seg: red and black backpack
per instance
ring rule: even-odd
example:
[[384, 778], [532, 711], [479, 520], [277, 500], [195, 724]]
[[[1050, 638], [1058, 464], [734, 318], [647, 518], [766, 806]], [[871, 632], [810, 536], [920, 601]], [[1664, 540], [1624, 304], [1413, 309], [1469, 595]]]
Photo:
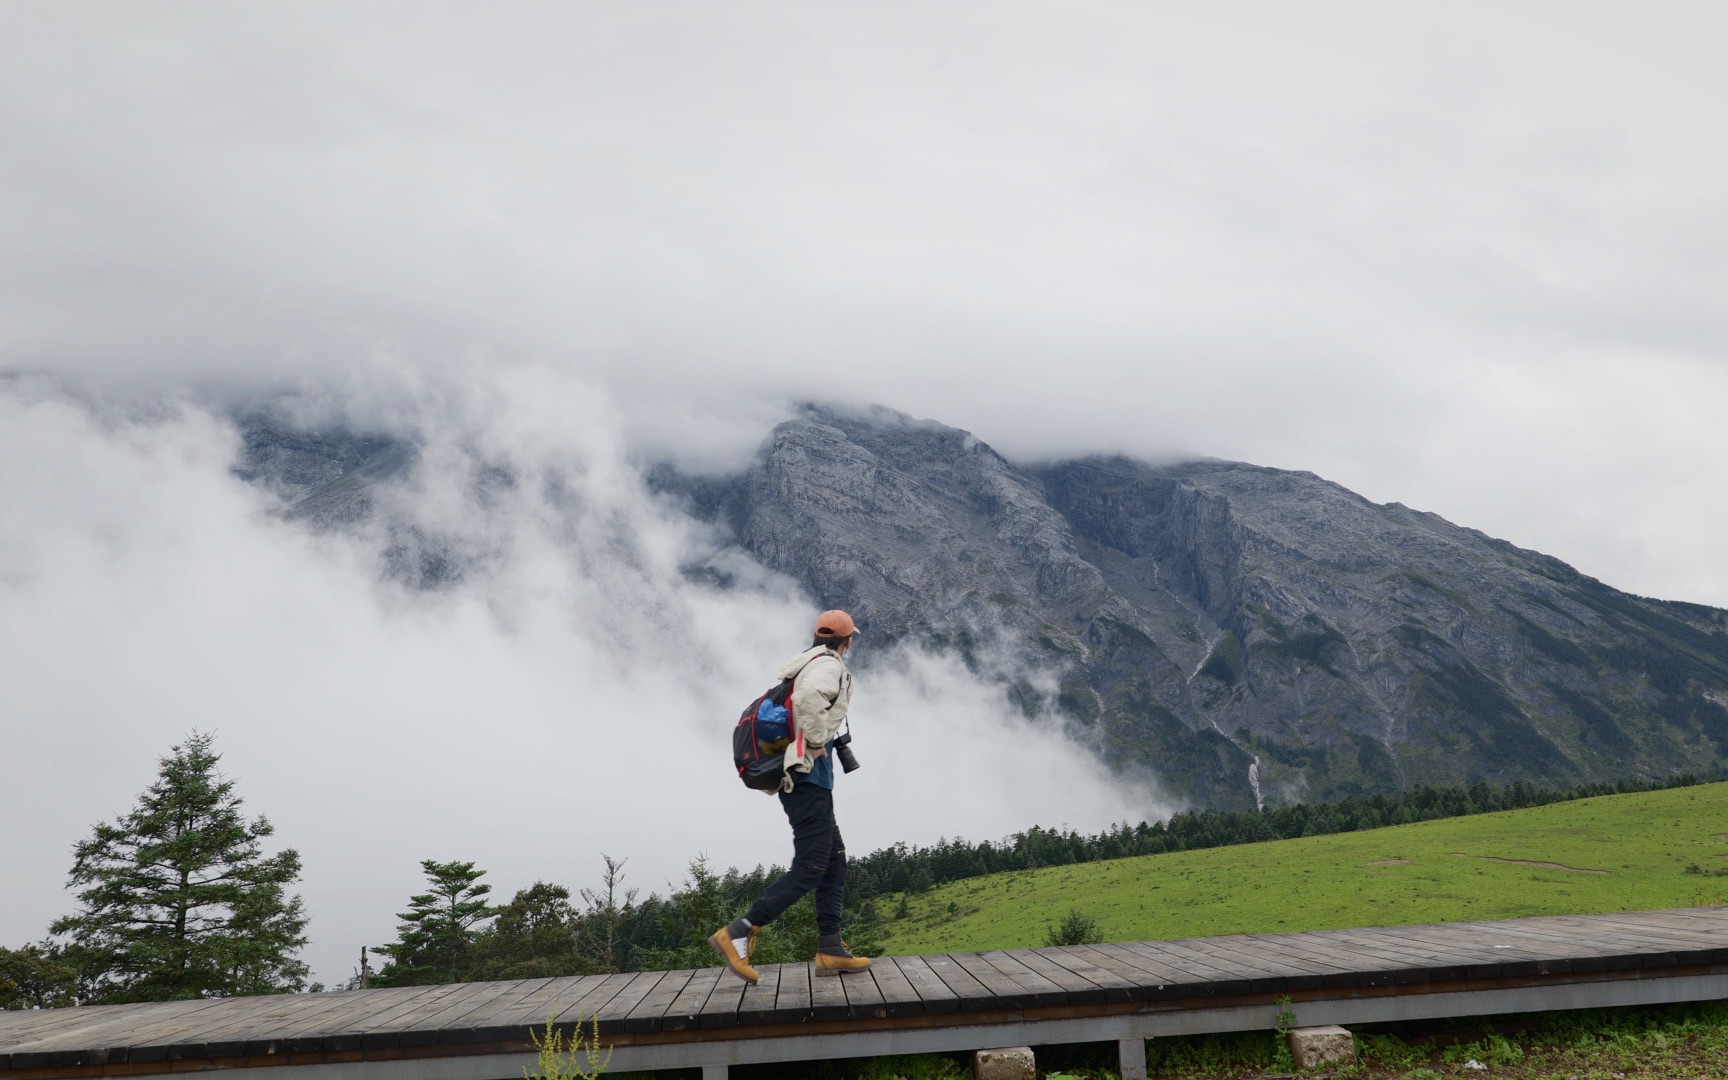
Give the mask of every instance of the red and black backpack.
[[[797, 728], [792, 708], [791, 695], [795, 679], [788, 678], [753, 701], [742, 713], [735, 727], [733, 739], [734, 763], [741, 781], [750, 789], [767, 792], [780, 790], [785, 773], [784, 750], [795, 739], [801, 755], [803, 737]], [[758, 716], [764, 703], [780, 706], [786, 709], [789, 736], [776, 736], [766, 741], [759, 737], [764, 733], [758, 731]]]

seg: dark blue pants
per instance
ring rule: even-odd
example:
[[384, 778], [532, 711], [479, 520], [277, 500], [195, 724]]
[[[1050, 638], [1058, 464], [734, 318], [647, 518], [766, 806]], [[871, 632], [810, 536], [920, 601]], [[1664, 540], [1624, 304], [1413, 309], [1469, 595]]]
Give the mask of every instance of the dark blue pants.
[[818, 934], [829, 935], [840, 934], [846, 864], [845, 848], [834, 816], [832, 790], [809, 782], [796, 784], [791, 792], [778, 795], [793, 830], [794, 853], [790, 869], [767, 887], [745, 916], [753, 926], [769, 924], [806, 893], [814, 890]]

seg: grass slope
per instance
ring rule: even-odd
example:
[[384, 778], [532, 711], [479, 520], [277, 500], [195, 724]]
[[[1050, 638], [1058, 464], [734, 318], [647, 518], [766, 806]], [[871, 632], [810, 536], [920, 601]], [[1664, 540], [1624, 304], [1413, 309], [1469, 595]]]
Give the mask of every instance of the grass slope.
[[[1728, 904], [1728, 782], [1654, 792], [1600, 797], [1554, 805], [1372, 830], [1015, 872], [955, 882], [909, 898], [907, 917], [887, 922], [882, 944], [894, 955], [1042, 945], [1047, 926], [1075, 907], [1098, 920], [1105, 940], [1144, 940]], [[894, 898], [878, 898], [879, 911], [894, 911]], [[1542, 867], [1493, 858], [1555, 864]]]

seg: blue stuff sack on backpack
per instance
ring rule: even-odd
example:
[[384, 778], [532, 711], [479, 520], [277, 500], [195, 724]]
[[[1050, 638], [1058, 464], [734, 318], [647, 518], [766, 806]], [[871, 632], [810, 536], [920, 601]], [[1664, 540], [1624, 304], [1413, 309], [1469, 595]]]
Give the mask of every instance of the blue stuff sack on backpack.
[[764, 699], [758, 707], [756, 715], [756, 738], [767, 749], [779, 743], [778, 749], [783, 749], [785, 744], [783, 740], [790, 740], [790, 731], [788, 721], [788, 711], [784, 705], [778, 704], [769, 699]]

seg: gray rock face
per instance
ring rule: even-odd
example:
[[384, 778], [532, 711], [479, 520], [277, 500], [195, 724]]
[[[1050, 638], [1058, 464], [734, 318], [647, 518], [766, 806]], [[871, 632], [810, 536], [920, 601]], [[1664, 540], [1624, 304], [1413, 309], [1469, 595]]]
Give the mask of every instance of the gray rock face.
[[[715, 481], [658, 470], [652, 482], [700, 516], [723, 521], [757, 560], [802, 582], [817, 603], [851, 610], [868, 634], [864, 663], [879, 643], [905, 639], [960, 652], [983, 675], [1004, 680], [1031, 715], [1056, 714], [1115, 768], [1153, 771], [1168, 789], [1198, 805], [1242, 809], [1261, 800], [1321, 799], [1428, 784], [1524, 780], [1555, 786], [1716, 766], [1728, 744], [1728, 611], [1621, 594], [1558, 561], [1396, 504], [1378, 505], [1310, 474], [1212, 460], [1160, 467], [1113, 457], [1018, 468], [965, 432], [883, 410], [856, 415], [811, 408], [774, 430], [747, 473]], [[325, 528], [372, 514], [371, 486], [410, 467], [412, 452], [400, 443], [248, 429], [243, 475], [292, 496], [289, 513]], [[400, 572], [431, 586], [461, 574], [425, 537], [401, 540]]]
[[[851, 609], [874, 641], [908, 636], [966, 652], [983, 671], [1029, 662], [1059, 675], [1055, 704], [1111, 764], [1151, 770], [1196, 803], [1241, 809], [1263, 798], [1314, 799], [1440, 783], [1532, 781], [1558, 785], [1712, 767], [1728, 745], [1728, 611], [1621, 594], [1555, 560], [1396, 504], [1380, 506], [1310, 474], [1209, 460], [1159, 468], [1123, 459], [1090, 459], [1019, 469], [964, 432], [882, 411], [855, 417], [811, 408], [773, 431], [753, 469], [736, 480], [689, 482], [661, 473], [658, 485], [689, 497], [694, 512], [727, 520], [753, 556], [801, 581], [821, 604]], [[1018, 687], [1030, 708], [1040, 692], [1028, 681]]]

